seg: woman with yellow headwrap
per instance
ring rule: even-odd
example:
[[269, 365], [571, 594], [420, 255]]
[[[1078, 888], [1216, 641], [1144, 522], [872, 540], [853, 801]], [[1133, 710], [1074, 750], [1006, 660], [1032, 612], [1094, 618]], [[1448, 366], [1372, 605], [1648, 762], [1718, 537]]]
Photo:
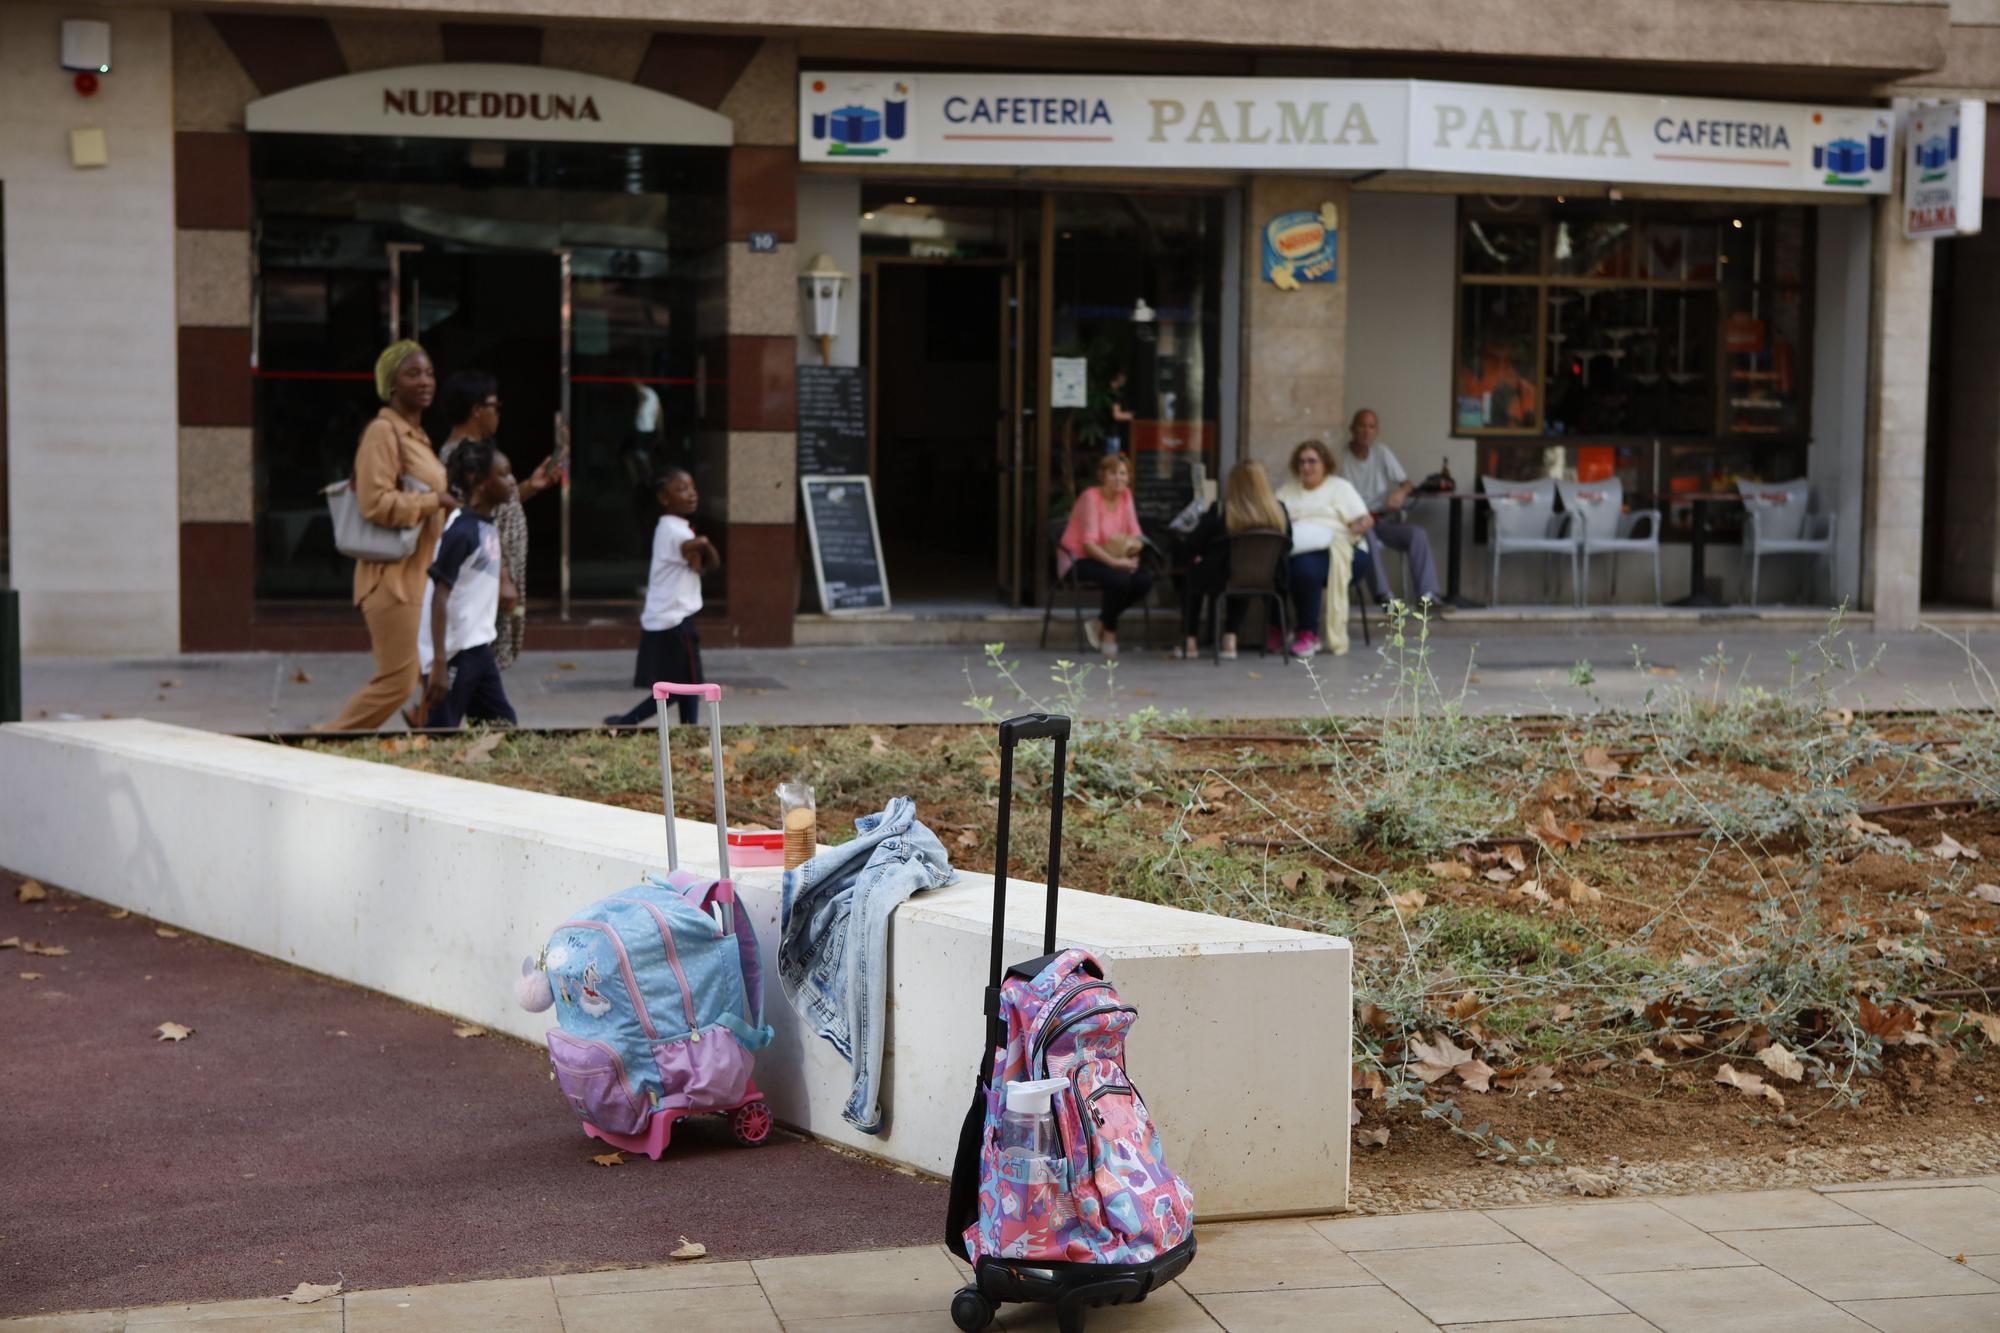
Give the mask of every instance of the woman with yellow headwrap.
[[[353, 488], [364, 518], [384, 527], [421, 530], [414, 551], [400, 562], [357, 561], [352, 595], [368, 626], [376, 673], [328, 727], [333, 730], [376, 730], [408, 702], [420, 676], [418, 646], [420, 617], [426, 576], [445, 518], [459, 503], [448, 492], [445, 470], [433, 451], [420, 419], [436, 393], [436, 375], [428, 356], [416, 341], [402, 340], [385, 349], [375, 365], [376, 389], [385, 406], [364, 430], [354, 459]], [[404, 489], [405, 479], [421, 484], [424, 489]]]

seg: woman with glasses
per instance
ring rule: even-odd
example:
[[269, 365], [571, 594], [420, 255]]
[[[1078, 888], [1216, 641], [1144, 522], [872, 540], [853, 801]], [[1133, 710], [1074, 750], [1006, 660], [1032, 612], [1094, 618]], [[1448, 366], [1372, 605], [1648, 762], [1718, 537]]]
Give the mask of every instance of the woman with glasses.
[[[517, 593], [511, 610], [501, 609], [493, 648], [500, 669], [509, 667], [522, 649], [525, 627], [528, 536], [523, 503], [557, 483], [553, 457], [544, 460], [528, 477], [517, 482], [515, 495], [496, 508], [493, 519], [501, 545], [503, 563]], [[443, 393], [443, 408], [453, 425], [437, 454], [447, 467], [457, 446], [465, 440], [491, 440], [497, 435], [501, 405], [494, 376], [478, 371], [459, 371], [448, 378]]]

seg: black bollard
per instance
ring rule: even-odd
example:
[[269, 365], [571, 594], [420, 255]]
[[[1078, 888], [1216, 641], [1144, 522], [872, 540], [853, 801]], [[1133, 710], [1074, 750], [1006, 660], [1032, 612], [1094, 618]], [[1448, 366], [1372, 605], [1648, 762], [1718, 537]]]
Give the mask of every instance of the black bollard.
[[22, 719], [22, 658], [18, 592], [11, 588], [0, 588], [0, 723], [17, 722]]

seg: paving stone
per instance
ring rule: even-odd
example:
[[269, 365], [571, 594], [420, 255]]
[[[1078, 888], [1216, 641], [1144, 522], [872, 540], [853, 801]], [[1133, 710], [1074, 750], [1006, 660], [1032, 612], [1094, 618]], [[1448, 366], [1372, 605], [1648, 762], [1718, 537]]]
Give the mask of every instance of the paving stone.
[[1445, 1325], [1441, 1333], [1657, 1333], [1654, 1326], [1635, 1314], [1562, 1317], [1547, 1319]]
[[1665, 1333], [1840, 1333], [1866, 1333], [1866, 1326], [1842, 1310], [1767, 1268], [1752, 1268], [1610, 1274], [1595, 1279], [1598, 1285]]
[[1490, 1215], [1496, 1222], [1580, 1275], [1750, 1265], [1753, 1261], [1651, 1202], [1619, 1202], [1505, 1210]]
[[[755, 1286], [719, 1286], [661, 1291], [632, 1291], [575, 1296], [561, 1300], [563, 1327], [571, 1333], [656, 1333], [670, 1329], [674, 1333], [780, 1333], [780, 1324], [762, 1290]], [[936, 1326], [938, 1312], [931, 1312], [932, 1326]], [[864, 1316], [879, 1321], [880, 1316]]]
[[[1088, 1312], [1088, 1333], [1218, 1333], [1219, 1325], [1198, 1300], [1174, 1283], [1153, 1293], [1141, 1304], [1093, 1309]], [[1009, 1305], [1002, 1308], [1001, 1323], [1006, 1333], [1056, 1333], [1057, 1323], [1050, 1307]], [[933, 1313], [929, 1330], [949, 1328], [950, 1320]], [[1344, 1291], [1299, 1294], [1345, 1295]], [[800, 1326], [787, 1322], [788, 1333]]]
[[1510, 1242], [1516, 1237], [1490, 1219], [1474, 1211], [1443, 1214], [1409, 1214], [1372, 1217], [1345, 1217], [1311, 1223], [1316, 1231], [1342, 1251], [1382, 1250]]
[[1966, 1257], [1968, 1266], [1989, 1277], [2000, 1279], [2000, 1254], [1979, 1256], [1974, 1255]]
[[312, 1321], [331, 1314], [337, 1331], [343, 1307], [341, 1296], [333, 1296], [311, 1304], [294, 1304], [273, 1296], [226, 1302], [169, 1305], [130, 1310], [124, 1316], [124, 1328], [140, 1328], [200, 1322], [220, 1324], [226, 1321], [261, 1320], [276, 1326], [303, 1331]]
[[119, 1333], [126, 1325], [126, 1313], [113, 1311], [34, 1316], [0, 1322], [0, 1328], [5, 1328], [8, 1333]]
[[337, 1301], [332, 1308], [315, 1308], [293, 1317], [279, 1316], [274, 1318], [266, 1314], [228, 1315], [192, 1315], [185, 1319], [139, 1324], [125, 1324], [126, 1329], [141, 1328], [166, 1333], [264, 1333], [267, 1329], [273, 1333], [341, 1333], [345, 1326], [343, 1313]]
[[1978, 1187], [1868, 1192], [1849, 1196], [1844, 1206], [1943, 1255], [2000, 1253], [2000, 1192]]
[[717, 1286], [755, 1286], [758, 1279], [747, 1261], [710, 1263], [686, 1263], [557, 1275], [551, 1279], [558, 1299], [587, 1295], [645, 1291], [679, 1290]]
[[1878, 1225], [1722, 1232], [1716, 1237], [1827, 1300], [1839, 1302], [1874, 1298], [2000, 1292], [1999, 1284]]
[[550, 1279], [542, 1277], [363, 1291], [345, 1295], [346, 1333], [500, 1333], [560, 1332], [562, 1324]]
[[1991, 1333], [2000, 1327], [2000, 1295], [1962, 1295], [1844, 1302], [1843, 1307], [1883, 1333]]
[[1527, 1243], [1516, 1243], [1362, 1252], [1354, 1258], [1427, 1317], [1438, 1323], [1491, 1321], [1497, 1317], [1546, 1318], [1559, 1316], [1624, 1313], [1619, 1304]]
[[[1438, 1327], [1386, 1287], [1373, 1286], [1332, 1290], [1295, 1290], [1214, 1294], [1200, 1298], [1210, 1316], [1229, 1333], [1430, 1333]], [[1098, 1325], [1094, 1314], [1089, 1327], [1095, 1333]]]
[[1816, 1192], [1831, 1194], [1932, 1189], [1964, 1188], [1969, 1186], [1994, 1188], [1994, 1178], [1935, 1178], [1931, 1179], [1900, 1179], [1857, 1181], [1814, 1186]]
[[1706, 1232], [1862, 1224], [1868, 1220], [1826, 1195], [1807, 1189], [1659, 1198], [1659, 1206]]
[[1185, 1288], [1198, 1295], [1214, 1292], [1373, 1285], [1376, 1280], [1325, 1237], [1323, 1233], [1305, 1221], [1277, 1221], [1203, 1227], [1199, 1234], [1197, 1259], [1179, 1279]]
[[963, 1282], [939, 1246], [923, 1246], [870, 1252], [757, 1260], [751, 1265], [780, 1320], [948, 1310], [951, 1298]]

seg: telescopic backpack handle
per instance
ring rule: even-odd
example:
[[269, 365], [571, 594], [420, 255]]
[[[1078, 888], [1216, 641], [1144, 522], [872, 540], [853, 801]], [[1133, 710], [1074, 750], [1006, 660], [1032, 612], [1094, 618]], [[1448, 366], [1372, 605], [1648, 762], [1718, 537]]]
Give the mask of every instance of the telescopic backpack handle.
[[1072, 724], [1068, 717], [1035, 712], [1008, 719], [999, 724], [999, 785], [990, 980], [986, 1000], [990, 1048], [1005, 1039], [1000, 1029], [999, 991], [1004, 969], [1004, 935], [1008, 869], [1014, 747], [1023, 740], [1052, 740], [1054, 749], [1050, 806], [1049, 849], [1043, 954], [1054, 954], [1055, 948], [1067, 744]]

